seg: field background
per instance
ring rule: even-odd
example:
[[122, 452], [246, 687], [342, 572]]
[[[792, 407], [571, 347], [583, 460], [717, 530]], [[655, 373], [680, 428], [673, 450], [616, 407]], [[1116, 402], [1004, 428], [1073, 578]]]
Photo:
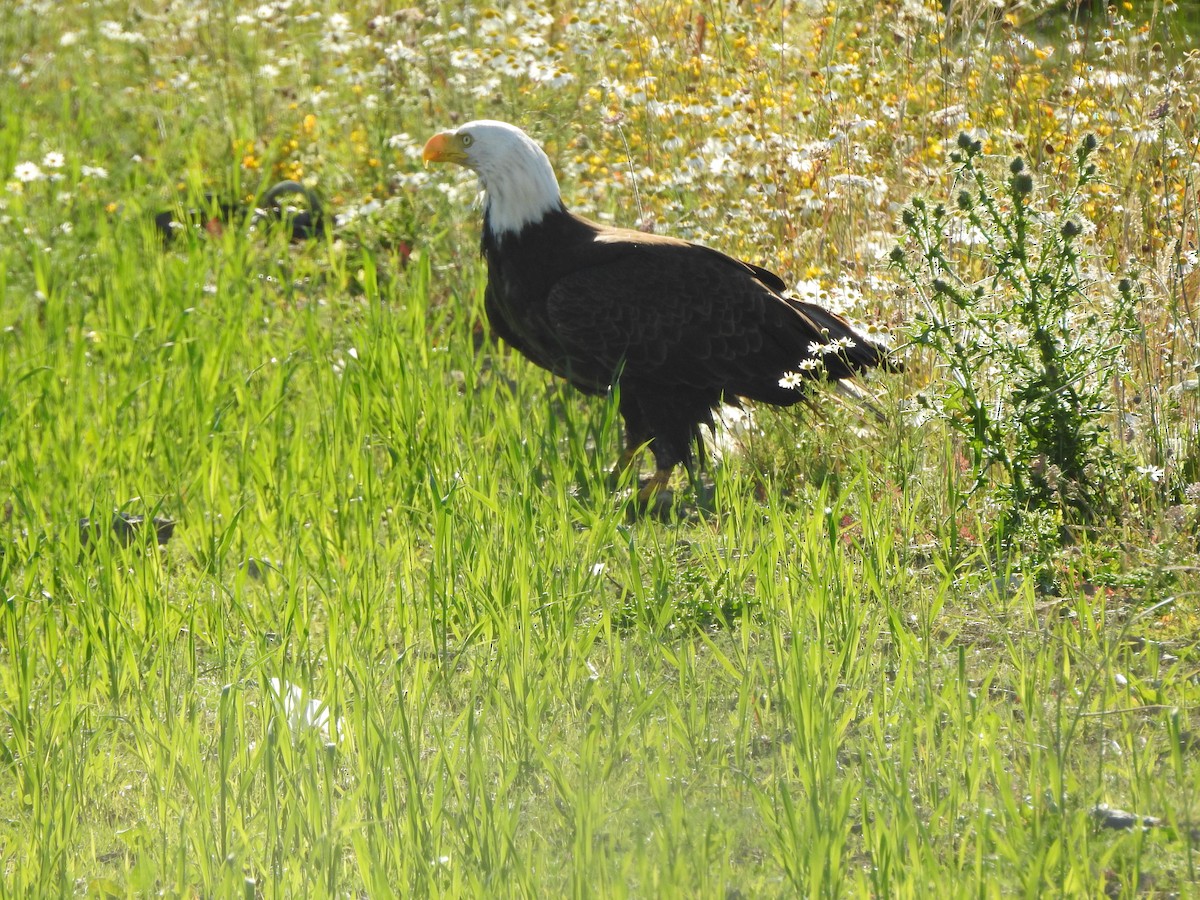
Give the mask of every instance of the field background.
[[[1200, 566], [1200, 318], [1196, 317], [1200, 98], [1199, 14], [1188, 2], [1071, 5], [893, 0], [871, 3], [427, 2], [61, 3], [9, 0], [0, 22], [0, 896], [366, 896], [1194, 896], [1200, 879]], [[420, 146], [433, 132], [481, 116], [515, 121], [546, 145], [571, 208], [601, 219], [704, 241], [764, 266], [894, 342], [908, 370], [871, 383], [887, 424], [827, 395], [819, 413], [757, 409], [725, 434], [699, 494], [678, 482], [682, 508], [668, 521], [633, 514], [630, 488], [606, 483], [621, 442], [613, 404], [581, 398], [487, 337], [474, 183], [468, 172], [421, 169]], [[1048, 547], [997, 536], [997, 484], [975, 482], [954, 424], [917, 401], [943, 394], [946, 368], [907, 337], [923, 301], [886, 265], [909, 197], [954, 198], [949, 152], [966, 129], [999, 173], [1020, 154], [1050, 207], [1069, 179], [1075, 145], [1094, 133], [1100, 178], [1080, 201], [1088, 292], [1101, 305], [1119, 278], [1136, 273], [1142, 300], [1103, 421], [1124, 466], [1118, 511]], [[292, 245], [280, 227], [187, 228], [164, 250], [152, 216], [204, 206], [204, 194], [249, 204], [279, 178], [303, 179], [338, 218], [331, 237]], [[107, 526], [114, 512], [173, 520], [170, 541], [118, 540]], [[1155, 819], [1120, 829], [1113, 809]]]

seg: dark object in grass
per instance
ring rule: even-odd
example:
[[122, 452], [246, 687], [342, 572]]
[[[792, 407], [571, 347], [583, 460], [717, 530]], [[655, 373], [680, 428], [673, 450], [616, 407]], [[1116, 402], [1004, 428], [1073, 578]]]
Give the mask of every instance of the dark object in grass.
[[249, 557], [245, 562], [240, 565], [252, 579], [262, 581], [268, 572], [274, 572], [279, 573], [282, 569], [282, 564], [276, 561], [260, 557]]
[[[256, 210], [254, 221], [271, 218], [287, 222], [291, 227], [291, 240], [298, 241], [317, 238], [324, 231], [326, 223], [323, 206], [315, 192], [296, 181], [287, 180], [277, 183], [268, 190], [262, 199], [266, 213]], [[305, 209], [285, 208], [279, 199], [290, 195], [300, 195], [307, 205]]]
[[[147, 543], [153, 538], [159, 546], [167, 544], [173, 535], [175, 524], [174, 520], [158, 516], [153, 517], [148, 521], [153, 525], [152, 529], [146, 527], [147, 518], [142, 515], [119, 512], [112, 517], [110, 524], [110, 533], [117, 543], [126, 548], [139, 539]], [[86, 548], [101, 542], [105, 536], [102, 524], [84, 516], [79, 522], [80, 545]]]
[[623, 472], [647, 444], [656, 461], [656, 473], [637, 495], [644, 504], [666, 487], [674, 468], [682, 463], [695, 483], [695, 459], [704, 460], [700, 426], [714, 427], [713, 412], [722, 402], [738, 404], [740, 397], [785, 407], [810, 400], [813, 380], [842, 381], [873, 367], [899, 368], [886, 350], [830, 310], [785, 296], [787, 285], [778, 275], [696, 243], [592, 222], [566, 210], [549, 157], [524, 131], [503, 122], [479, 121], [433, 136], [423, 149], [425, 162], [454, 162], [476, 171], [486, 194], [482, 246], [489, 274], [484, 306], [493, 332], [533, 362], [563, 378], [587, 395], [604, 395], [619, 386], [619, 408], [625, 424], [626, 447], [617, 468]]
[[[1140, 827], [1147, 830], [1157, 828], [1162, 829], [1171, 827], [1169, 823], [1160, 817], [1141, 815], [1118, 809], [1111, 808], [1102, 804], [1091, 809], [1091, 815], [1100, 827], [1115, 830], [1130, 830]], [[1200, 828], [1194, 828], [1189, 831], [1192, 841], [1200, 840]]]
[[177, 218], [176, 211], [164, 211], [157, 214], [154, 219], [156, 228], [165, 248], [174, 242], [177, 231], [190, 227], [201, 227], [210, 234], [220, 234], [226, 225], [240, 209], [235, 205], [219, 203], [210, 195], [205, 195], [205, 208], [184, 210], [181, 219]]
[[1116, 830], [1123, 830], [1132, 829], [1139, 826], [1146, 828], [1159, 827], [1163, 824], [1161, 819], [1151, 816], [1144, 816], [1099, 804], [1090, 811], [1093, 817], [1101, 827]]
[[[220, 235], [228, 226], [240, 227], [244, 224], [270, 220], [287, 222], [291, 229], [291, 241], [300, 241], [316, 238], [324, 231], [327, 223], [322, 203], [314, 192], [299, 182], [289, 180], [277, 183], [263, 195], [261, 207], [254, 208], [244, 204], [227, 202], [207, 193], [202, 207], [182, 210], [182, 222], [173, 210], [160, 212], [155, 217], [155, 224], [165, 247], [174, 241], [178, 230], [191, 227], [200, 228], [212, 235]], [[308, 206], [304, 209], [290, 209], [281, 202], [284, 197], [300, 195]]]

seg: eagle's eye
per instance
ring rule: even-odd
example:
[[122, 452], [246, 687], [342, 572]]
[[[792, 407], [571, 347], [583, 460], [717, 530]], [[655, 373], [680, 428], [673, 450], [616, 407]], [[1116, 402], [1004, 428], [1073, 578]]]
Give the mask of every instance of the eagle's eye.
[[471, 146], [474, 140], [472, 135], [468, 134], [462, 134], [461, 137], [461, 142], [463, 147], [466, 148]]

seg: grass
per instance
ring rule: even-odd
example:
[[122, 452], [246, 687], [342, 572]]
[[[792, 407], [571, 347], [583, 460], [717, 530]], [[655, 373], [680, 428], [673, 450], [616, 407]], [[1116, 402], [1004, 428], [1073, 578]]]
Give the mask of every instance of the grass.
[[[965, 68], [944, 80], [934, 3], [818, 11], [645, 4], [510, 9], [507, 20], [464, 5], [371, 22], [368, 4], [346, 4], [347, 25], [300, 1], [139, 17], [103, 3], [69, 12], [20, 2], [0, 30], [8, 72], [0, 82], [0, 199], [0, 896], [1038, 896], [1187, 896], [1197, 891], [1200, 815], [1197, 541], [1194, 276], [1197, 95], [1184, 76], [1195, 37], [1154, 4], [1111, 27], [1122, 49], [1079, 61], [1123, 76], [1075, 84], [1074, 119], [1055, 118], [1058, 102], [1009, 103], [1014, 91], [1058, 99], [1075, 72], [1061, 41], [1044, 60], [982, 13], [954, 56]], [[983, 128], [1003, 165], [1018, 140], [1049, 195], [1063, 174], [1058, 151], [1085, 128], [1099, 131], [1104, 181], [1089, 198], [1088, 278], [1103, 285], [1137, 262], [1150, 296], [1107, 424], [1134, 465], [1120, 511], [1054, 551], [1055, 593], [1040, 590], [1019, 547], [996, 540], [997, 509], [945, 420], [915, 418], [905, 399], [944, 376], [917, 354], [904, 375], [879, 383], [887, 428], [827, 396], [820, 416], [760, 410], [739, 448], [710, 469], [712, 500], [674, 522], [639, 517], [605, 478], [621, 442], [614, 404], [584, 399], [478, 334], [483, 279], [469, 182], [422, 174], [409, 151], [454, 115], [518, 119], [549, 141], [572, 206], [630, 223], [632, 170], [645, 223], [742, 252], [902, 336], [914, 308], [884, 267], [910, 192], [951, 196], [945, 155], [960, 127]], [[238, 198], [281, 176], [310, 178], [343, 219], [334, 239], [290, 247], [279, 230], [186, 235], [165, 253], [148, 226], [152, 213], [210, 190]], [[115, 511], [176, 521], [169, 543], [81, 535], [80, 518], [106, 523]], [[1100, 805], [1160, 819], [1144, 830], [1103, 828]], [[1140, 136], [1158, 90], [1173, 110], [1155, 137]], [[474, 92], [501, 53], [527, 68]], [[881, 179], [886, 200], [875, 202], [842, 174]], [[574, 76], [529, 73], [527, 54]], [[21, 181], [25, 161], [50, 177]]]

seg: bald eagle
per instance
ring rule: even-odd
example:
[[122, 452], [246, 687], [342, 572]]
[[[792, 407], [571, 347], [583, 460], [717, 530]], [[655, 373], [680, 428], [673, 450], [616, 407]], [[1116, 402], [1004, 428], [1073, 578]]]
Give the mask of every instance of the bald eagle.
[[665, 486], [678, 463], [694, 475], [695, 449], [703, 453], [700, 425], [713, 426], [713, 412], [722, 402], [737, 403], [739, 397], [786, 407], [805, 399], [804, 385], [812, 378], [844, 379], [869, 368], [891, 366], [886, 350], [851, 327], [843, 318], [819, 306], [787, 297], [785, 281], [771, 272], [696, 243], [598, 224], [567, 211], [548, 155], [525, 132], [505, 122], [480, 120], [432, 136], [423, 149], [424, 162], [453, 162], [475, 171], [485, 194], [481, 247], [489, 270], [484, 306], [493, 332], [536, 364], [565, 379], [585, 394], [600, 395], [619, 385], [619, 410], [625, 423], [626, 447], [617, 469], [629, 466], [641, 448], [648, 445], [656, 461], [656, 473], [638, 495], [646, 501]]

